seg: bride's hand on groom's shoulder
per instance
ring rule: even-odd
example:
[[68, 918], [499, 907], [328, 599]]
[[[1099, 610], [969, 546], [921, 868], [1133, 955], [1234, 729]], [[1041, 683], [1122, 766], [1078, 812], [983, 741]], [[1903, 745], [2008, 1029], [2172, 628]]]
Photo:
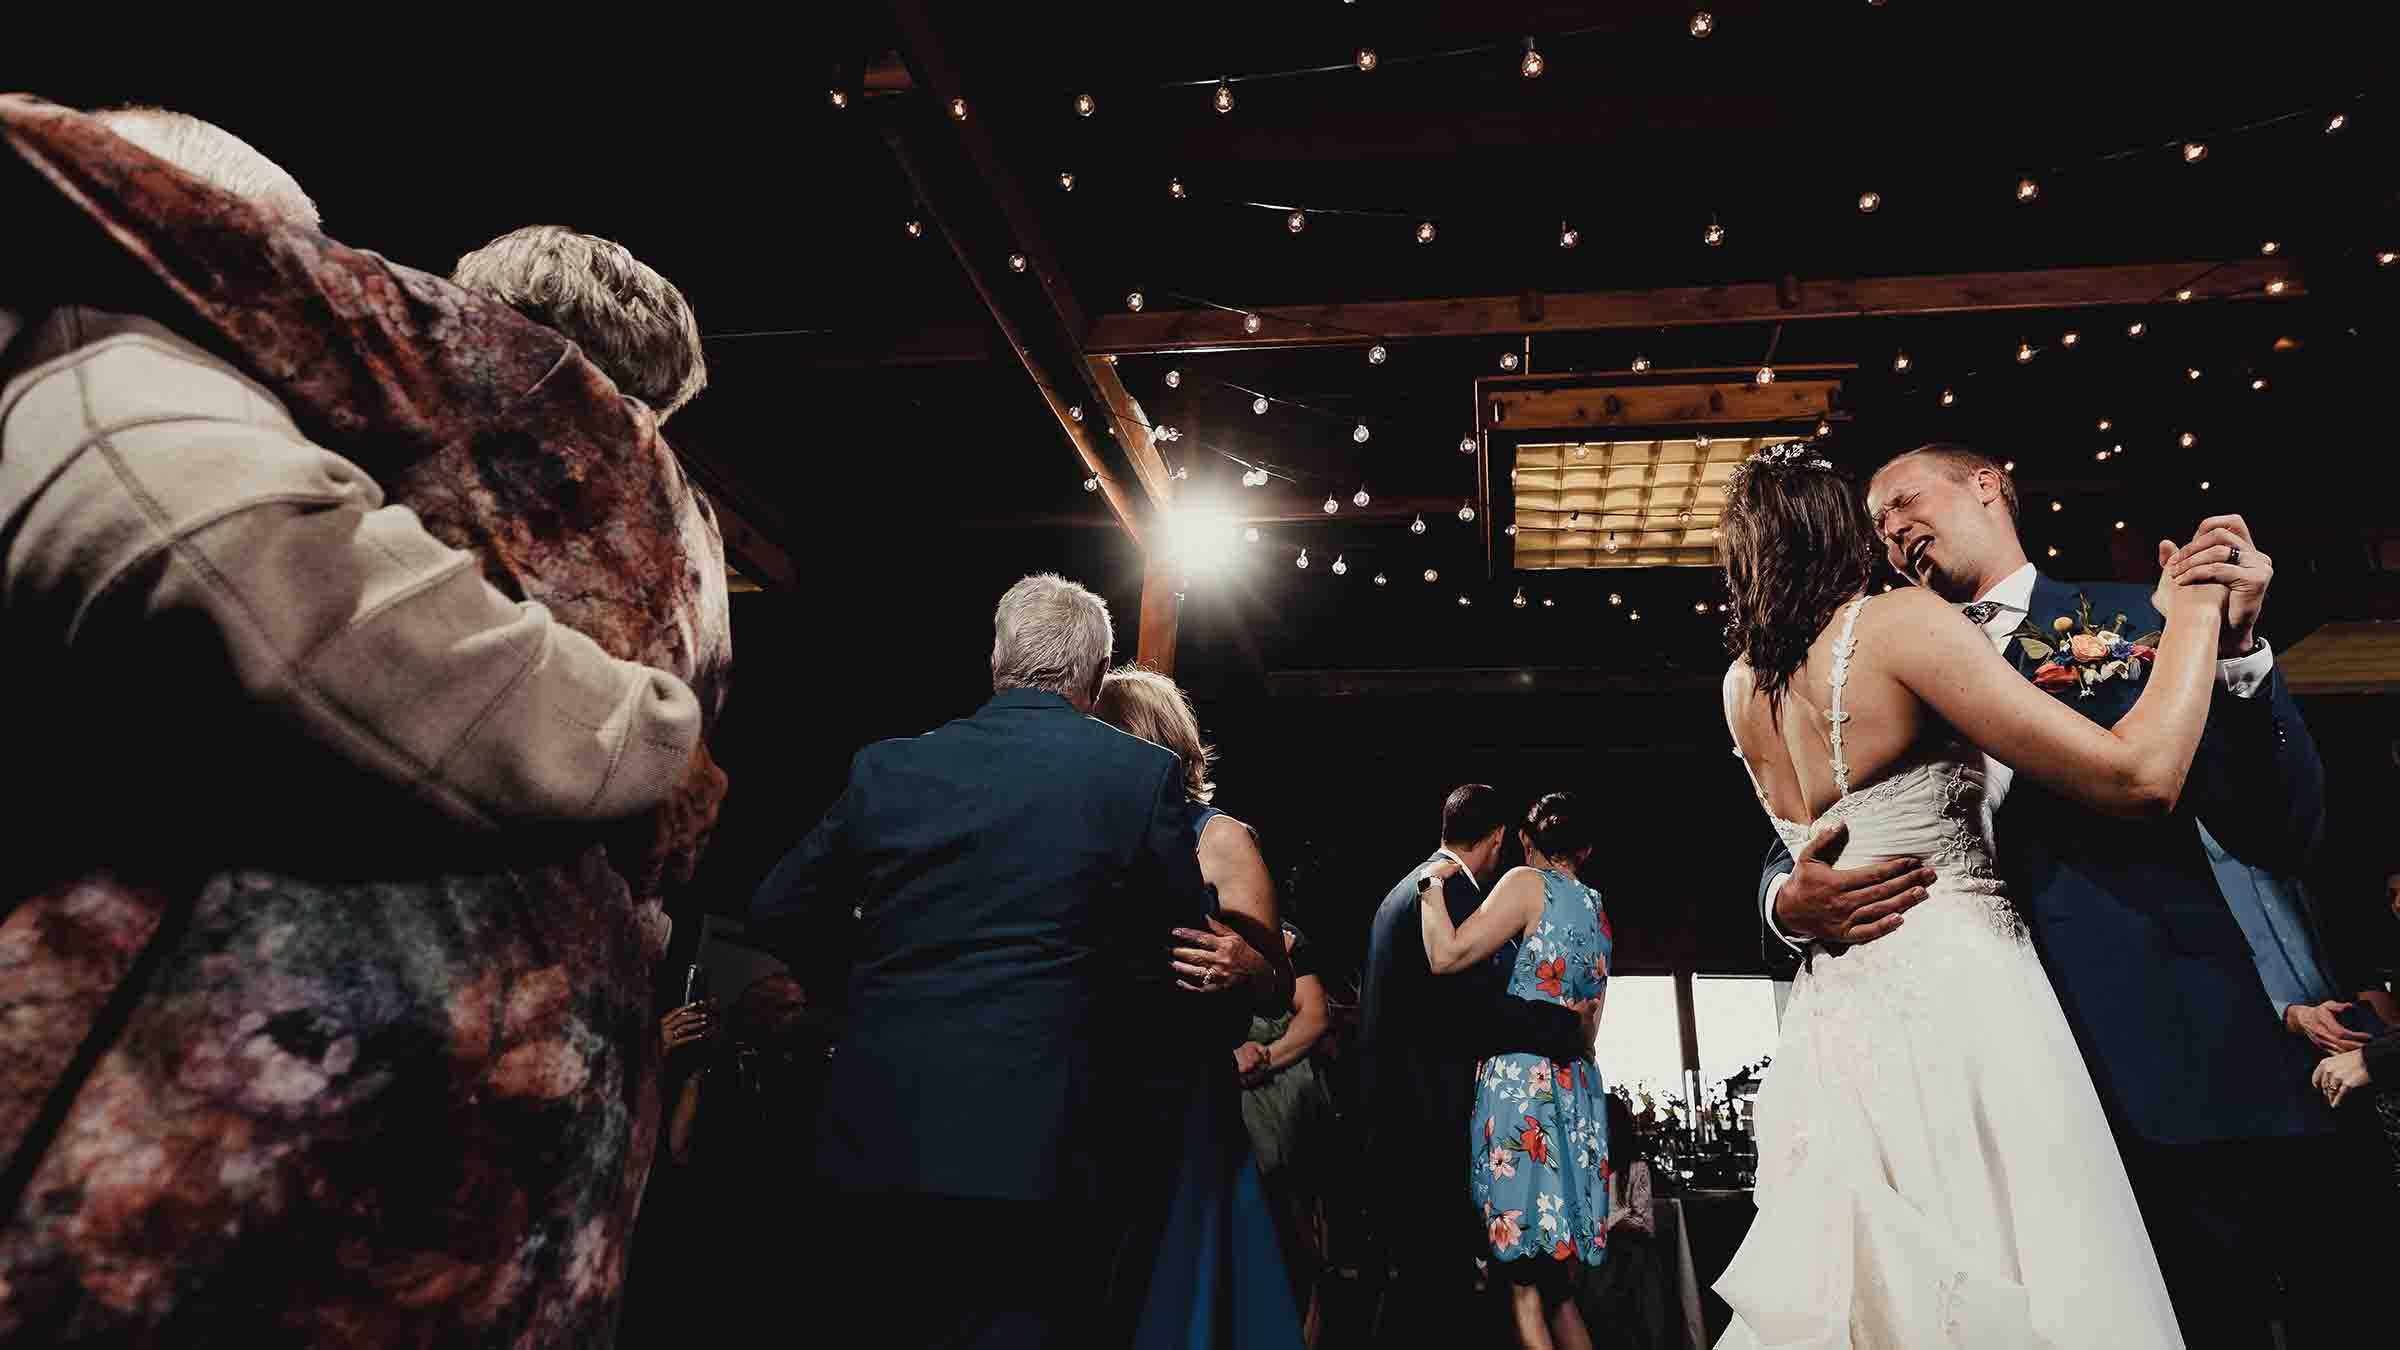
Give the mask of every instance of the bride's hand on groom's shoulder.
[[1459, 864], [1446, 858], [1433, 863], [1425, 872], [1425, 879], [1431, 884], [1420, 889], [1429, 892], [1440, 887], [1462, 870]]

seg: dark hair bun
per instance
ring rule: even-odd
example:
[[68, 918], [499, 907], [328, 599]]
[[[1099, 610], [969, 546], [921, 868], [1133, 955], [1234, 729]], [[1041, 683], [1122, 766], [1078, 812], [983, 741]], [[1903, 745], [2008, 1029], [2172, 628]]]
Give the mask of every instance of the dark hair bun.
[[1534, 847], [1548, 858], [1563, 858], [1596, 843], [1596, 827], [1574, 793], [1558, 792], [1544, 795], [1529, 809], [1525, 826]]

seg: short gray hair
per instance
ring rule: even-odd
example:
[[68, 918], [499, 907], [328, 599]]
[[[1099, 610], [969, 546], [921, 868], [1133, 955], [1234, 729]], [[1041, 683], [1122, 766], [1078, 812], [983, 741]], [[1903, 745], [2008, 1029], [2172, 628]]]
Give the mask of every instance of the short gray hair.
[[322, 224], [317, 207], [288, 172], [237, 135], [197, 117], [160, 108], [137, 106], [100, 111], [93, 116], [113, 133], [192, 176], [268, 210], [292, 222], [316, 229]]
[[707, 374], [695, 312], [679, 289], [617, 242], [560, 226], [539, 225], [517, 229], [460, 258], [451, 277], [454, 284], [499, 300], [575, 342], [622, 391], [646, 403], [662, 422], [706, 387]]
[[1113, 627], [1105, 600], [1084, 587], [1051, 573], [1022, 578], [1001, 599], [994, 614], [995, 637], [991, 660], [994, 692], [1014, 688], [1040, 689], [1070, 697], [1094, 698], [1108, 666], [1113, 645]]

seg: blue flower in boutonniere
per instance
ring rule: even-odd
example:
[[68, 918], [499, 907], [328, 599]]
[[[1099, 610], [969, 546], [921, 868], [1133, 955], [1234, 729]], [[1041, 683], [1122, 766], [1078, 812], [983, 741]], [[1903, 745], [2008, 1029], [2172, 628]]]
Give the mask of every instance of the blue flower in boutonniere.
[[2080, 597], [2078, 614], [2055, 617], [2047, 633], [2027, 622], [2010, 636], [2036, 665], [2031, 676], [2036, 686], [2059, 694], [2072, 687], [2080, 697], [2093, 697], [2097, 685], [2116, 679], [2139, 682], [2147, 664], [2155, 660], [2159, 632], [2128, 639], [2122, 632], [2128, 625], [2127, 616], [2119, 613], [2107, 627], [2095, 624], [2088, 597]]

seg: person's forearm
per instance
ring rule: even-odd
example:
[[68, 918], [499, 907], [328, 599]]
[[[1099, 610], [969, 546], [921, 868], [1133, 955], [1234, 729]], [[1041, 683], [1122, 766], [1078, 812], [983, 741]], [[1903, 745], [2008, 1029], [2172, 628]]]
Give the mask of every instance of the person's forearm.
[[1323, 1034], [1327, 1024], [1326, 1019], [1321, 1015], [1312, 1020], [1304, 1016], [1296, 1017], [1283, 1035], [1267, 1047], [1270, 1069], [1280, 1071], [1306, 1058]]
[[2216, 691], [2216, 642], [2218, 623], [2207, 614], [2184, 608], [2169, 616], [2153, 667], [2135, 707], [2109, 732], [2131, 751], [2126, 766], [2136, 798], [2170, 811], [2180, 797], [2193, 757], [2205, 728], [2209, 704]]

